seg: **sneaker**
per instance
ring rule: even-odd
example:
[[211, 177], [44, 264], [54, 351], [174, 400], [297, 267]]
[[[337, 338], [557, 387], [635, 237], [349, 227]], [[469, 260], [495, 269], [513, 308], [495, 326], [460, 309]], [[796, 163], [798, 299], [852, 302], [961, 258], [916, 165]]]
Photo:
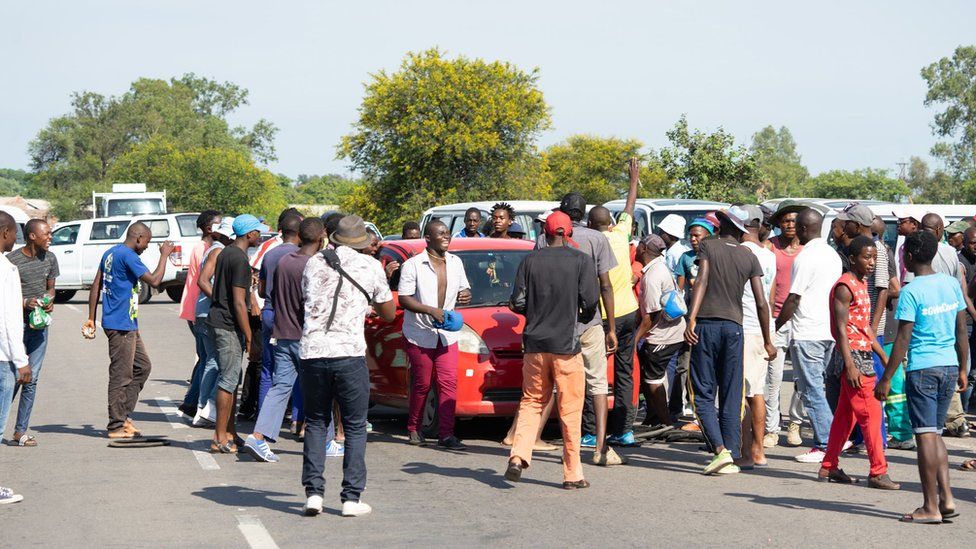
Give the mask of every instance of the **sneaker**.
[[802, 438], [800, 434], [800, 424], [794, 423], [790, 423], [788, 427], [787, 436], [787, 445], [793, 447], [797, 447], [802, 445]]
[[460, 451], [467, 450], [467, 448], [457, 437], [453, 436], [438, 440], [437, 446], [443, 448], [447, 449]]
[[909, 450], [916, 450], [916, 445], [914, 439], [909, 439], [902, 441], [897, 440], [892, 438], [888, 442], [888, 448], [892, 449]]
[[343, 517], [353, 517], [365, 515], [371, 513], [372, 509], [368, 504], [360, 501], [344, 501], [342, 507], [342, 511], [341, 513]]
[[866, 455], [867, 453], [865, 444], [854, 444], [850, 441], [844, 444], [843, 453], [850, 455]]
[[193, 417], [197, 411], [196, 406], [188, 403], [181, 403], [178, 407], [178, 411], [185, 417]]
[[12, 489], [4, 487], [0, 487], [0, 505], [5, 504], [10, 504], [19, 502], [23, 500], [23, 496], [19, 494], [15, 494]]
[[795, 457], [795, 461], [802, 463], [821, 463], [825, 456], [825, 452], [822, 450], [817, 448], [813, 448], [805, 453], [799, 455]]
[[614, 435], [608, 438], [608, 444], [616, 446], [622, 446], [627, 447], [636, 445], [636, 440], [633, 431], [628, 431], [621, 435]]
[[408, 444], [418, 446], [424, 444], [425, 442], [423, 435], [418, 432], [414, 431], [408, 431]]
[[208, 401], [203, 407], [198, 409], [192, 420], [192, 425], [195, 427], [214, 427], [216, 420], [216, 406], [214, 402]]
[[596, 439], [595, 435], [586, 434], [581, 437], [580, 446], [583, 448], [596, 448]]
[[366, 432], [368, 433], [372, 433], [373, 431], [373, 426], [371, 422], [367, 421], [366, 426]]
[[344, 456], [344, 445], [340, 443], [333, 439], [333, 440], [328, 443], [326, 451], [326, 457], [340, 457]]
[[594, 453], [592, 461], [595, 465], [602, 466], [610, 466], [623, 465], [627, 463], [626, 459], [620, 456], [611, 448], [606, 448], [606, 451], [602, 453]]
[[777, 446], [779, 441], [779, 435], [776, 433], [767, 433], [763, 439], [763, 447], [769, 449], [767, 448], [772, 448]]
[[741, 472], [741, 468], [733, 463], [733, 464], [727, 466], [722, 468], [715, 472], [716, 475], [720, 475], [737, 474]]
[[891, 480], [888, 474], [883, 474], [881, 475], [869, 477], [869, 487], [884, 490], [900, 490], [901, 486]]
[[279, 461], [279, 457], [273, 453], [270, 447], [265, 440], [258, 440], [252, 434], [247, 437], [244, 446], [244, 450], [258, 461], [263, 462], [276, 463]]
[[694, 417], [694, 410], [689, 406], [685, 406], [682, 411], [682, 416], [685, 417]]
[[703, 474], [707, 475], [711, 475], [726, 467], [733, 465], [733, 459], [730, 451], [727, 449], [716, 455], [704, 469]]
[[323, 497], [319, 495], [309, 495], [303, 509], [304, 516], [316, 516], [322, 512], [323, 502]]

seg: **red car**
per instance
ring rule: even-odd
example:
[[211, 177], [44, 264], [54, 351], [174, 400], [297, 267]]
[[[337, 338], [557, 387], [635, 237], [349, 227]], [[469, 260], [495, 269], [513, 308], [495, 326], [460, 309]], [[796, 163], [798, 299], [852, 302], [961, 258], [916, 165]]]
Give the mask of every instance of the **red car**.
[[[487, 416], [515, 416], [521, 396], [522, 370], [522, 332], [525, 318], [510, 311], [508, 305], [517, 269], [523, 258], [533, 250], [533, 243], [527, 240], [475, 238], [454, 238], [448, 250], [462, 259], [471, 288], [472, 300], [469, 306], [459, 308], [466, 322], [460, 333], [456, 414], [460, 417]], [[366, 323], [367, 364], [370, 371], [371, 402], [407, 410], [409, 393], [409, 367], [402, 341], [402, 311], [398, 303], [397, 318], [390, 324], [370, 319]], [[396, 261], [402, 263], [416, 254], [424, 251], [426, 244], [423, 240], [385, 241], [379, 253], [382, 262]], [[424, 428], [436, 424], [436, 387], [433, 382], [424, 415]], [[395, 276], [391, 283], [395, 293], [398, 280]]]

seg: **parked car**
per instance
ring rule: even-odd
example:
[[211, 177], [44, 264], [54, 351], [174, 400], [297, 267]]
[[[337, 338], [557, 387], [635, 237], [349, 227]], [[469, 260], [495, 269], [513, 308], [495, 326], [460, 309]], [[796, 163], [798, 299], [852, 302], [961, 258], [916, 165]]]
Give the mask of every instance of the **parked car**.
[[[669, 214], [678, 214], [685, 218], [686, 226], [696, 218], [729, 206], [727, 203], [687, 199], [638, 199], [636, 203], [634, 213], [636, 232], [636, 237], [640, 238], [653, 232], [659, 223]], [[626, 201], [621, 199], [608, 202], [603, 205], [616, 217], [624, 209]]]
[[19, 247], [25, 244], [24, 226], [31, 218], [21, 209], [15, 206], [0, 205], [0, 211], [6, 212], [12, 216], [17, 226], [16, 246]]
[[[491, 416], [513, 416], [517, 410], [521, 395], [522, 373], [522, 333], [525, 318], [510, 311], [508, 305], [517, 268], [534, 247], [531, 241], [510, 239], [458, 239], [452, 240], [449, 250], [461, 259], [471, 286], [472, 298], [470, 305], [457, 308], [464, 316], [465, 325], [460, 332], [456, 413], [458, 417]], [[410, 384], [408, 362], [403, 346], [402, 325], [403, 311], [398, 302], [396, 320], [390, 324], [368, 318], [366, 325], [367, 363], [370, 374], [372, 402], [407, 410]], [[422, 240], [384, 241], [379, 257], [386, 262], [395, 261], [402, 263], [412, 256], [424, 252], [425, 244]], [[432, 388], [424, 413], [424, 429], [436, 424], [436, 388]], [[390, 283], [396, 300], [397, 276]], [[612, 386], [612, 356], [609, 378]]]
[[537, 221], [539, 215], [550, 211], [559, 206], [559, 202], [545, 201], [526, 201], [516, 200], [510, 201], [497, 200], [493, 201], [487, 201], [451, 204], [438, 206], [425, 211], [420, 222], [421, 230], [432, 220], [436, 219], [446, 223], [452, 235], [464, 228], [464, 216], [466, 211], [473, 206], [481, 211], [485, 229], [490, 232], [490, 219], [492, 206], [499, 202], [508, 202], [516, 211], [515, 221], [526, 230], [526, 239], [533, 241], [542, 233], [541, 223]]
[[[52, 233], [51, 250], [58, 259], [61, 274], [56, 282], [56, 300], [60, 302], [70, 300], [78, 290], [88, 290], [93, 282], [102, 256], [107, 249], [124, 241], [126, 232], [130, 224], [138, 221], [147, 224], [152, 232], [152, 243], [141, 256], [142, 260], [150, 269], [154, 269], [159, 259], [158, 244], [166, 240], [172, 240], [176, 246], [169, 259], [160, 289], [176, 302], [181, 299], [191, 250], [201, 237], [196, 221], [198, 214], [194, 213], [170, 214], [90, 219], [59, 223]], [[146, 284], [140, 284], [140, 303], [149, 302], [154, 290]]]

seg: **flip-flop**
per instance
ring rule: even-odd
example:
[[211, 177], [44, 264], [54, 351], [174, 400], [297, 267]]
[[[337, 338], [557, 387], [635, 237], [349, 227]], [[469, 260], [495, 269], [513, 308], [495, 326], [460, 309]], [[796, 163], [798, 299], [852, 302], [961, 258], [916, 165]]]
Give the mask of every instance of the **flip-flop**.
[[754, 463], [754, 467], [759, 468], [767, 468], [769, 465], [768, 461], [764, 463]]
[[953, 509], [953, 510], [942, 512], [941, 513], [943, 520], [958, 517], [960, 514], [957, 510]]
[[907, 523], [926, 524], [942, 524], [943, 518], [917, 518], [913, 516], [914, 512], [918, 511], [920, 509], [916, 509], [913, 513], [907, 514], [902, 516], [899, 520], [899, 522]]
[[959, 468], [964, 471], [971, 472], [976, 471], [976, 459], [970, 459], [963, 461]]
[[19, 439], [7, 441], [10, 446], [29, 447], [37, 447], [37, 443], [34, 436], [23, 434]]
[[170, 445], [170, 441], [164, 437], [132, 437], [134, 438], [120, 439], [114, 439], [108, 443], [108, 447], [119, 448], [141, 448], [165, 446]]

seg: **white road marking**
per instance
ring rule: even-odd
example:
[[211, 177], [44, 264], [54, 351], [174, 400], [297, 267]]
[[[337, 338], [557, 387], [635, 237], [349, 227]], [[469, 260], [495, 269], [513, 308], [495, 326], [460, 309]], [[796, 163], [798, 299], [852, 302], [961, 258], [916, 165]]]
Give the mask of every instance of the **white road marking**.
[[277, 549], [278, 546], [261, 522], [256, 516], [250, 515], [235, 515], [238, 522], [238, 528], [244, 536], [251, 549]]
[[80, 313], [81, 311], [76, 305], [70, 304], [66, 304], [65, 307], [72, 311]]
[[220, 468], [214, 458], [210, 453], [198, 450], [193, 450], [193, 454], [201, 467], [204, 471], [219, 470]]
[[189, 428], [187, 424], [182, 421], [181, 416], [178, 410], [171, 399], [163, 397], [155, 399], [156, 404], [165, 414], [174, 429]]

